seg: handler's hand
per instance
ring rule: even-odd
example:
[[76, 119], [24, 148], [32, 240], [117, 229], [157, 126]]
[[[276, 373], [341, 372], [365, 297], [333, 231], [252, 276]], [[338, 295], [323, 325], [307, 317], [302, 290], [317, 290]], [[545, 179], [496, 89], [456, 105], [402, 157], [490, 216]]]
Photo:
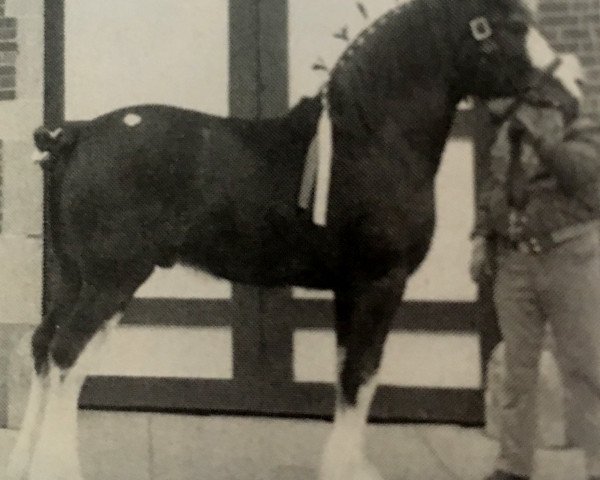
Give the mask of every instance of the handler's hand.
[[478, 283], [482, 280], [483, 276], [492, 276], [492, 268], [488, 242], [487, 239], [481, 236], [478, 236], [473, 239], [472, 246], [472, 250], [470, 264], [470, 274], [473, 281]]
[[524, 105], [519, 108], [512, 120], [511, 130], [516, 131], [522, 131], [533, 140], [533, 144], [549, 146], [556, 144], [562, 141], [564, 137], [565, 129], [564, 121], [562, 113], [558, 109], [550, 108], [535, 108], [528, 105]]

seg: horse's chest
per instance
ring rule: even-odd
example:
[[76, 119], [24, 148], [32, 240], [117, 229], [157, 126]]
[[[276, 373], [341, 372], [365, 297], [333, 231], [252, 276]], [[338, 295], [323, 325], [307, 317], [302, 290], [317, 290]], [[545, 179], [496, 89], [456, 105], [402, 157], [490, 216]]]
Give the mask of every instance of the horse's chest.
[[362, 162], [349, 168], [341, 167], [334, 171], [331, 198], [331, 216], [345, 218], [349, 222], [369, 225], [372, 229], [380, 232], [378, 236], [387, 237], [391, 239], [403, 238], [408, 234], [407, 227], [415, 227], [430, 222], [434, 215], [434, 194], [432, 181], [423, 181], [423, 178], [409, 178], [415, 172], [409, 172], [401, 166], [381, 164]]
[[432, 186], [426, 185], [419, 188], [397, 176], [365, 171], [362, 175], [346, 178], [346, 182], [339, 184], [332, 197], [330, 217], [344, 219], [340, 222], [352, 226], [351, 230], [355, 238], [352, 240], [358, 251], [364, 251], [369, 257], [382, 259], [399, 256], [416, 245], [429, 242], [433, 231], [434, 217], [434, 195]]

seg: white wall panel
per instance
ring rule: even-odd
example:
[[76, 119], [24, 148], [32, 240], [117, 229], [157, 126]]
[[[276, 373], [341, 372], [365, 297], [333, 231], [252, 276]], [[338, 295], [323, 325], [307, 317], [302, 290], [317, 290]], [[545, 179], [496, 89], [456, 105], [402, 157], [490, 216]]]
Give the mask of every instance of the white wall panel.
[[229, 281], [215, 277], [201, 271], [191, 269], [177, 265], [170, 269], [156, 268], [154, 272], [148, 280], [140, 286], [135, 295], [136, 298], [167, 298], [176, 300], [179, 299], [230, 299], [232, 295], [232, 285]]
[[194, 378], [211, 379], [233, 379], [232, 333], [230, 328], [139, 327], [123, 326], [116, 329], [103, 358], [103, 363], [95, 366], [90, 375], [148, 377]]
[[223, 0], [86, 0], [66, 0], [66, 118], [70, 120], [91, 118], [119, 107], [142, 103], [162, 103], [224, 115], [228, 113], [228, 2]]
[[[389, 335], [380, 372], [380, 383], [393, 386], [435, 388], [466, 388], [477, 389], [482, 386], [479, 338], [477, 334], [401, 332], [395, 331]], [[335, 336], [333, 331], [321, 329], [307, 330], [294, 331], [294, 379], [299, 382], [335, 382], [336, 353]]]
[[409, 300], [442, 301], [477, 301], [477, 286], [469, 277], [470, 235], [474, 220], [474, 155], [472, 141], [464, 139], [450, 139], [447, 143], [439, 173], [436, 179], [436, 227], [430, 251], [421, 266], [408, 282], [405, 298]]

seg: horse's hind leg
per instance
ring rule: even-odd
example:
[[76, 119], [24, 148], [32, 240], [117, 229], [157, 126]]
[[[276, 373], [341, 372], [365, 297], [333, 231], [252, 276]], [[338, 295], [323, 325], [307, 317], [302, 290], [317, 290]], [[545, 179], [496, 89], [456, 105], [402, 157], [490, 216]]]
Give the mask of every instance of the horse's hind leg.
[[371, 403], [377, 388], [377, 375], [386, 338], [394, 315], [401, 301], [407, 275], [405, 269], [398, 269], [376, 281], [367, 283], [357, 282], [350, 288], [336, 292], [336, 323], [338, 346], [338, 379], [336, 395], [336, 408], [333, 429], [325, 448], [321, 466], [319, 480], [381, 480], [379, 473], [366, 459], [365, 448], [365, 431]]
[[[122, 316], [122, 312], [135, 290], [148, 277], [152, 266], [129, 270], [125, 268], [120, 269], [123, 276], [119, 276], [116, 272], [88, 277], [84, 275], [78, 297], [67, 316], [56, 324], [56, 331], [49, 346], [47, 378], [48, 386], [47, 397], [38, 441], [35, 447], [29, 473], [29, 480], [82, 480], [77, 444], [77, 406], [80, 390], [89, 370], [101, 357], [102, 349], [112, 331]], [[107, 271], [97, 265], [98, 271]]]
[[37, 439], [42, 415], [42, 410], [46, 401], [48, 386], [46, 377], [34, 374], [32, 379], [30, 391], [25, 413], [19, 433], [16, 444], [11, 453], [8, 461], [7, 472], [7, 480], [26, 480], [29, 469], [33, 448]]
[[79, 289], [79, 283], [78, 276], [73, 270], [63, 267], [60, 272], [60, 276], [54, 296], [51, 300], [47, 314], [43, 318], [41, 323], [36, 329], [32, 338], [32, 354], [35, 369], [33, 373], [27, 405], [16, 444], [9, 458], [7, 470], [7, 480], [22, 480], [27, 478], [31, 458], [38, 434], [48, 390], [48, 380], [47, 376], [48, 368], [48, 348], [54, 334], [57, 319], [63, 317], [69, 310], [76, 299]]

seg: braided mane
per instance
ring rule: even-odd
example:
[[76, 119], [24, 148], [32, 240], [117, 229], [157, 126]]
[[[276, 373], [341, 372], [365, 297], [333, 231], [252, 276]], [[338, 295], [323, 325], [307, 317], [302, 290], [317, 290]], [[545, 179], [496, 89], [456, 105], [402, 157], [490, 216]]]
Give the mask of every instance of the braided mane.
[[390, 21], [395, 16], [406, 9], [414, 0], [402, 3], [382, 14], [360, 31], [358, 35], [351, 41], [347, 47], [338, 58], [332, 69], [332, 75], [338, 68], [343, 68], [359, 48], [364, 44], [367, 39], [381, 27]]
[[[417, 89], [427, 90], [430, 83], [438, 81], [436, 77], [444, 73], [448, 78], [449, 72], [441, 72], [452, 64], [454, 53], [451, 39], [456, 37], [456, 19], [448, 0], [411, 0], [395, 7], [380, 16], [357, 36], [338, 59], [331, 72], [327, 86], [332, 118], [338, 128], [351, 131], [354, 136], [371, 135], [393, 106], [389, 102], [406, 97]], [[439, 109], [447, 110], [450, 98], [439, 98]], [[462, 21], [459, 28], [464, 28]], [[450, 81], [446, 78], [444, 84]]]

